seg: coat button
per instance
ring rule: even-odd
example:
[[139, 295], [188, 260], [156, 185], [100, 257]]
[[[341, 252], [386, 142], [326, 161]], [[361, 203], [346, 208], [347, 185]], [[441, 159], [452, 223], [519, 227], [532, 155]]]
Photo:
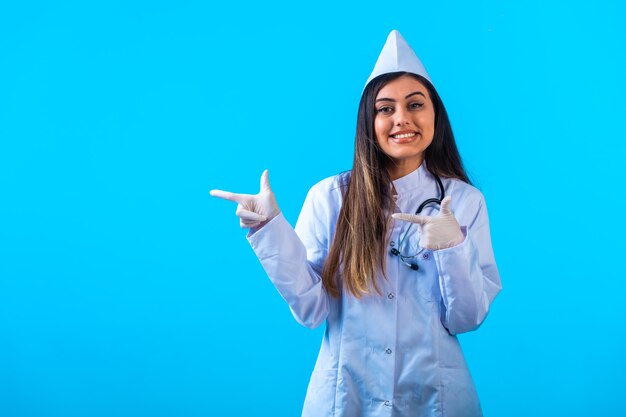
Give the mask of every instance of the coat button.
[[388, 295], [389, 300], [390, 299], [393, 299], [395, 297], [394, 293], [390, 292]]
[[388, 348], [385, 350], [386, 354], [391, 354], [392, 352], [393, 351], [389, 348]]
[[384, 402], [384, 404], [385, 406], [390, 407], [391, 407], [391, 402], [387, 400]]
[[395, 242], [393, 241], [391, 241], [390, 244], [391, 247], [394, 247], [395, 246]]
[[424, 253], [422, 256], [424, 260], [425, 258], [425, 260], [429, 259], [429, 255], [428, 253]]

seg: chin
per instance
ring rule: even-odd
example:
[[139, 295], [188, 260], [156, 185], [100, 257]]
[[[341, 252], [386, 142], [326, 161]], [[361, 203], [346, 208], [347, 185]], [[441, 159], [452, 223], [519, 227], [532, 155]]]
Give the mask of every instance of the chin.
[[399, 153], [389, 154], [390, 157], [395, 160], [402, 161], [406, 161], [421, 160], [422, 156], [422, 155], [421, 151], [420, 153]]

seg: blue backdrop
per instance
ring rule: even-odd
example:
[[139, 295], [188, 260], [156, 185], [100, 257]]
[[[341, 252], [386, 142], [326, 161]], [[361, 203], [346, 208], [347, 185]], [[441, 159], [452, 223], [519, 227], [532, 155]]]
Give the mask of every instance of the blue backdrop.
[[624, 342], [626, 338], [623, 199], [625, 142], [625, 8], [618, 2], [482, 1], [474, 2], [306, 2], [302, 3], [222, 2], [18, 2], [0, 5], [0, 416], [297, 416], [324, 330], [300, 328], [260, 267], [234, 214], [235, 204], [209, 197], [210, 188], [256, 193], [262, 169], [268, 168], [275, 193], [288, 220], [294, 224], [308, 188], [321, 179], [351, 167], [356, 111], [362, 87], [390, 30], [398, 29], [422, 58], [448, 109], [462, 155], [473, 180], [487, 198], [494, 248], [504, 287], [482, 329], [460, 337], [487, 416], [626, 415]]

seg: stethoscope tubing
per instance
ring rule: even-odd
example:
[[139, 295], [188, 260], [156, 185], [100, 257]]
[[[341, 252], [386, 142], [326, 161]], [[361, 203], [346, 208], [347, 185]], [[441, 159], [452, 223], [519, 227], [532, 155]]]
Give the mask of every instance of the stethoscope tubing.
[[[440, 206], [442, 201], [445, 197], [445, 190], [442, 182], [439, 176], [435, 174], [432, 174], [437, 182], [439, 190], [439, 198], [431, 198], [424, 201], [419, 205], [414, 215], [420, 215], [424, 208], [430, 204], [437, 204]], [[391, 254], [398, 257], [403, 263], [413, 270], [417, 271], [419, 268], [417, 264], [408, 262], [407, 259], [416, 258], [424, 249], [422, 248], [417, 254], [410, 256], [406, 256], [401, 253], [398, 249], [394, 248], [391, 250]], [[403, 243], [412, 225], [412, 222], [407, 228], [399, 242], [397, 247], [401, 248]]]

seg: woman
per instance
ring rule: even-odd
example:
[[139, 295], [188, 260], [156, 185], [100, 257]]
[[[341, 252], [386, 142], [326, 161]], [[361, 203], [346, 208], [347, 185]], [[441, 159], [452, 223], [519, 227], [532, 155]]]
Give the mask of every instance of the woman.
[[482, 194], [470, 185], [459, 156], [445, 108], [416, 55], [397, 31], [392, 31], [362, 94], [358, 115], [353, 170], [321, 181], [309, 191], [294, 232], [281, 214], [264, 171], [261, 180], [261, 192], [256, 195], [243, 195], [214, 190], [210, 194], [237, 202], [241, 226], [251, 228], [248, 239], [269, 276], [300, 323], [313, 329], [326, 321], [326, 331], [305, 399], [303, 416], [481, 416], [481, 408], [456, 335], [475, 329], [482, 323], [501, 285], [491, 246], [487, 212]]

